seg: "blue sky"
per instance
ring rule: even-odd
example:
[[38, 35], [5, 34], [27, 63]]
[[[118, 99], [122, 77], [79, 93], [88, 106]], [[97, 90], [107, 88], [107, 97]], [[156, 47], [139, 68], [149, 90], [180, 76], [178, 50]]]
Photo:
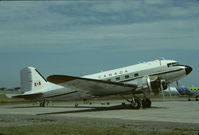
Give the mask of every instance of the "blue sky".
[[6, 1], [0, 1], [0, 59], [1, 63], [0, 78], [0, 87], [15, 87], [19, 86], [19, 71], [26, 66], [34, 66], [46, 77], [53, 74], [57, 74], [74, 75], [79, 76], [138, 63], [140, 62], [157, 59], [163, 57], [166, 59], [172, 59], [180, 61], [180, 63], [189, 65], [193, 67], [193, 72], [187, 77], [179, 82], [182, 85], [189, 86], [193, 85], [198, 86], [199, 66], [198, 60], [199, 56], [199, 26], [199, 9], [197, 0], [116, 0], [104, 1], [98, 0], [86, 1], [81, 1], [18, 1], [14, 2]]

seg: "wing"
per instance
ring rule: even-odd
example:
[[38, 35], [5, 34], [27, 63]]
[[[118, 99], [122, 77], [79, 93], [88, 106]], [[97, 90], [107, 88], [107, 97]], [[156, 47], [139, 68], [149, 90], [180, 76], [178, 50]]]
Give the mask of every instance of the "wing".
[[79, 91], [85, 91], [92, 95], [96, 96], [100, 96], [113, 95], [127, 92], [135, 90], [137, 87], [136, 85], [120, 83], [118, 82], [112, 82], [101, 80], [92, 79], [79, 77], [70, 76], [56, 75], [52, 75], [47, 78], [48, 81], [59, 85]]

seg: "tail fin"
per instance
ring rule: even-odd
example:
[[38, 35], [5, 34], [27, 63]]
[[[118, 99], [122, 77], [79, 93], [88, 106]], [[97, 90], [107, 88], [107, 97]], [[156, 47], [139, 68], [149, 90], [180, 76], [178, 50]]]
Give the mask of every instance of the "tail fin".
[[24, 92], [35, 90], [37, 90], [43, 88], [47, 83], [46, 79], [38, 72], [36, 68], [32, 67], [27, 67], [23, 69], [22, 69], [20, 73], [21, 85], [21, 91]]

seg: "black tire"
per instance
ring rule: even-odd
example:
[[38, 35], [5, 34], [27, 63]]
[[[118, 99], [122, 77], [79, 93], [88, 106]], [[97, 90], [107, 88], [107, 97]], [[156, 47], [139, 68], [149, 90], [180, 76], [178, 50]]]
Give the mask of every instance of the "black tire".
[[45, 102], [42, 101], [40, 104], [40, 107], [45, 107]]
[[132, 109], [140, 109], [141, 108], [141, 104], [140, 99], [135, 99], [135, 103], [131, 102], [130, 106], [131, 106]]
[[120, 104], [124, 106], [126, 104], [123, 102]]
[[151, 106], [151, 100], [147, 98], [146, 98], [142, 100], [142, 107], [145, 108], [150, 108]]

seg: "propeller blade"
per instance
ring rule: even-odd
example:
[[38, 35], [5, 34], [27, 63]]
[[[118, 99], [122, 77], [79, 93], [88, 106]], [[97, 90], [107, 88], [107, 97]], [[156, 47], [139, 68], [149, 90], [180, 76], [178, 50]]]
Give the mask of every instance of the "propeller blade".
[[170, 98], [171, 101], [172, 96], [170, 86], [169, 84], [168, 86]]
[[162, 82], [163, 84], [163, 80], [161, 80], [161, 90], [163, 98], [164, 101], [165, 99], [165, 97], [163, 87]]
[[179, 82], [177, 80], [176, 83], [177, 87], [179, 87]]

